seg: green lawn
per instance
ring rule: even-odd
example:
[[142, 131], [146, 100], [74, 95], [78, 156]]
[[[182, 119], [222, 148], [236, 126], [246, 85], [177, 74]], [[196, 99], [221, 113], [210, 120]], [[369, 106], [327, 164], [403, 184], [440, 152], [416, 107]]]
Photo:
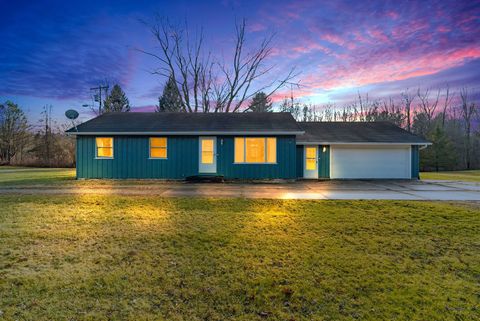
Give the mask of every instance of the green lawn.
[[434, 172], [422, 172], [420, 175], [421, 179], [438, 180], [454, 180], [465, 181], [480, 182], [480, 170], [469, 170], [467, 171], [456, 171]]
[[228, 199], [165, 199], [154, 197], [86, 196], [13, 196], [0, 196], [0, 319], [13, 320], [154, 320], [442, 320], [473, 320], [479, 318], [480, 244], [480, 220], [478, 204], [384, 201], [281, 201]]
[[1, 166], [0, 167], [0, 186], [11, 185], [22, 185], [51, 184], [63, 184], [69, 181], [74, 183], [75, 179], [75, 169], [67, 168], [43, 168], [2, 166]]

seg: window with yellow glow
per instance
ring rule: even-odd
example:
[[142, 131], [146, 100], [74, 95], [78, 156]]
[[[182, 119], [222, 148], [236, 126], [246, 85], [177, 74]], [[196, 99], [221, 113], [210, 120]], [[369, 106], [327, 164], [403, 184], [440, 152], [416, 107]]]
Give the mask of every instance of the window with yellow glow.
[[316, 170], [316, 163], [317, 165], [316, 156], [316, 147], [306, 147], [305, 152], [306, 169], [309, 170]]
[[202, 139], [201, 142], [201, 152], [202, 150], [201, 157], [201, 162], [204, 164], [213, 164], [214, 162], [214, 143], [213, 139]]
[[150, 140], [150, 158], [167, 158], [167, 138], [165, 137], [151, 137]]
[[235, 163], [276, 163], [276, 142], [277, 142], [275, 137], [235, 137], [235, 150], [234, 159]]
[[111, 137], [96, 137], [96, 157], [99, 158], [113, 158], [113, 138]]

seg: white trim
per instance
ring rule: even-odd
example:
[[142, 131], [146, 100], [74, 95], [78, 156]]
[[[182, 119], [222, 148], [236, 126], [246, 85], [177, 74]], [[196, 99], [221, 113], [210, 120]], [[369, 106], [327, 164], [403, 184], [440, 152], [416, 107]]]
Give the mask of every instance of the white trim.
[[[202, 136], [198, 137], [198, 146], [199, 144], [198, 153], [198, 170], [199, 174], [216, 174], [218, 169], [217, 168], [217, 137], [215, 136]], [[210, 140], [210, 138], [213, 142], [213, 163], [211, 164], [206, 164], [202, 163], [202, 140], [205, 140], [203, 139]]]
[[182, 136], [210, 136], [225, 135], [229, 136], [234, 135], [243, 135], [241, 136], [258, 135], [266, 136], [273, 135], [291, 135], [289, 136], [301, 135], [305, 133], [304, 131], [294, 131], [290, 132], [282, 131], [273, 131], [269, 132], [265, 131], [237, 131], [233, 132], [223, 131], [204, 131], [190, 132], [186, 131], [170, 132], [167, 131], [163, 132], [160, 131], [156, 132], [69, 132], [66, 134], [75, 135], [94, 135], [99, 136], [106, 135], [139, 136], [164, 136], [169, 135], [173, 136], [177, 135]]
[[432, 145], [432, 143], [428, 142], [429, 143], [408, 142], [403, 143], [395, 142], [304, 142], [298, 141], [297, 140], [296, 145], [383, 145], [387, 146], [392, 145], [414, 145], [425, 146]]
[[[306, 179], [318, 179], [319, 177], [319, 146], [317, 145], [305, 145], [303, 149], [303, 178]], [[315, 148], [315, 158], [314, 156], [315, 162], [315, 170], [307, 170], [306, 168], [307, 162], [306, 151], [308, 147]], [[314, 175], [309, 175], [309, 174], [313, 174]]]
[[278, 165], [278, 163], [276, 162], [272, 163], [262, 162], [247, 162], [249, 163], [245, 162], [241, 163], [237, 162], [232, 163], [235, 165]]
[[[148, 138], [149, 142], [149, 151], [148, 149], [149, 158], [147, 159], [156, 160], [163, 160], [168, 159], [168, 137], [162, 136], [152, 136]], [[166, 157], [152, 157], [151, 154], [151, 139], [154, 138], [165, 138], [166, 140], [165, 150], [166, 152]], [[163, 148], [161, 147], [154, 147], [157, 148]]]

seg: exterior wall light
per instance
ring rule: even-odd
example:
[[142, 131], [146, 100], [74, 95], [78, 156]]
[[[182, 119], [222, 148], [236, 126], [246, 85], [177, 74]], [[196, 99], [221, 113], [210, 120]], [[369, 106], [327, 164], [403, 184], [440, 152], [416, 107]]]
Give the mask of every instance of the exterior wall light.
[[326, 151], [326, 146], [325, 147], [324, 145], [322, 150], [324, 154]]

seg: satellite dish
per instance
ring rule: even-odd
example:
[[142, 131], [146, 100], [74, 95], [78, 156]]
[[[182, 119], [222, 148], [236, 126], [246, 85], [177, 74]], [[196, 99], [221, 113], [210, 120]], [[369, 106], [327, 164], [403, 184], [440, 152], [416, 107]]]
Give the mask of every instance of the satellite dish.
[[78, 118], [79, 114], [76, 110], [70, 109], [66, 111], [65, 114], [66, 117], [71, 120], [74, 120]]

